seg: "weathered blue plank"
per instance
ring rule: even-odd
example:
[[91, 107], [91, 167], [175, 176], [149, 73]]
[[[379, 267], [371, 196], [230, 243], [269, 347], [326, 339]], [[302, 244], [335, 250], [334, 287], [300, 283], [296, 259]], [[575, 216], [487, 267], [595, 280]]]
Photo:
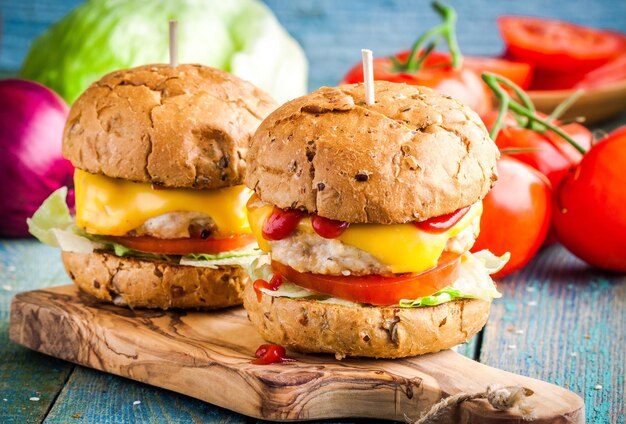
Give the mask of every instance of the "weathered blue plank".
[[172, 392], [82, 367], [76, 367], [46, 419], [45, 424], [62, 423], [130, 423], [135, 422], [158, 423], [247, 423], [246, 417], [198, 400]]
[[499, 285], [505, 297], [494, 304], [485, 333], [479, 361], [495, 367], [552, 382], [578, 393], [585, 400], [587, 422], [599, 424], [624, 424], [626, 412], [624, 378], [626, 374], [626, 276], [601, 272], [590, 268], [558, 245], [544, 251], [521, 272], [508, 278]]
[[8, 340], [8, 325], [9, 307], [12, 296], [19, 291], [68, 283], [59, 260], [59, 251], [30, 241], [0, 241], [0, 423], [13, 423], [38, 422], [44, 417], [71, 372], [73, 365], [26, 349], [13, 343]]
[[[279, 20], [303, 46], [310, 61], [310, 86], [313, 90], [321, 85], [335, 85], [350, 67], [360, 60], [360, 49], [364, 47], [372, 48], [378, 56], [409, 47], [418, 34], [438, 21], [427, 0], [372, 0], [350, 1], [264, 0], [275, 12]], [[495, 22], [496, 17], [502, 14], [513, 14], [538, 15], [563, 19], [592, 26], [611, 28], [626, 31], [626, 2], [622, 0], [553, 0], [548, 2], [540, 0], [509, 1], [476, 0], [470, 1], [453, 0], [449, 1], [459, 12], [458, 29], [462, 50], [470, 54], [498, 54], [502, 49]], [[0, 59], [0, 68], [17, 70], [33, 39], [51, 23], [57, 20], [78, 4], [81, 0], [59, 0], [52, 2], [37, 0], [0, 0], [0, 11], [4, 18]]]

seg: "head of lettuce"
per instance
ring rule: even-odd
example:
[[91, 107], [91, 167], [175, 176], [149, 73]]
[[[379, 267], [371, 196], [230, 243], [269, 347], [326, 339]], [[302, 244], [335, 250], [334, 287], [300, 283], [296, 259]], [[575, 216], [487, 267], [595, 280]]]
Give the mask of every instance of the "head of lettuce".
[[40, 82], [54, 90], [71, 103], [92, 83], [111, 71], [146, 64], [168, 62], [168, 20], [178, 20], [178, 47], [179, 63], [197, 63], [226, 70], [259, 86], [280, 102], [305, 94], [307, 86], [307, 63], [302, 49], [278, 22], [272, 12], [258, 0], [88, 0], [50, 28], [34, 42], [24, 62], [21, 72], [22, 77]]

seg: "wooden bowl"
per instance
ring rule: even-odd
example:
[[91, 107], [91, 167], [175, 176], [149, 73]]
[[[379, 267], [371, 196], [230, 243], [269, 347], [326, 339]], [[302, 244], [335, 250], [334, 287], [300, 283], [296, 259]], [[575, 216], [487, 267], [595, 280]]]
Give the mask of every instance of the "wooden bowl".
[[[606, 120], [625, 111], [626, 111], [626, 79], [603, 87], [587, 90], [566, 112], [562, 118], [566, 120], [584, 116], [586, 124], [591, 124]], [[573, 94], [575, 90], [534, 91], [530, 90], [528, 93], [538, 110], [545, 113], [551, 113], [556, 106]]]

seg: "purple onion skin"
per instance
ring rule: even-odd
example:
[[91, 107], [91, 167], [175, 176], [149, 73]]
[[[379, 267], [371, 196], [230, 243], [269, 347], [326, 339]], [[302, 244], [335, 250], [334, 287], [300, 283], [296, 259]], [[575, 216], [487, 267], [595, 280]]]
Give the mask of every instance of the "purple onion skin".
[[[62, 157], [61, 151], [63, 132], [69, 109], [63, 100], [56, 93], [44, 86], [27, 80], [15, 79], [0, 80], [0, 236], [17, 237], [28, 236], [26, 221], [52, 192], [62, 186], [73, 187], [73, 168], [70, 162]], [[73, 204], [73, 190], [68, 199]]]

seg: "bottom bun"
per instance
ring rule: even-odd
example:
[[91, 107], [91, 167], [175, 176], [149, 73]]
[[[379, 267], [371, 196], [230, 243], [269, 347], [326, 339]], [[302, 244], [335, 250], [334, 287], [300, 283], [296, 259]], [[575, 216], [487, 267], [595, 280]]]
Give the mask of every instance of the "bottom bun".
[[238, 266], [221, 266], [216, 269], [203, 267], [184, 266], [161, 261], [155, 261], [116, 256], [111, 254], [98, 252], [88, 254], [80, 253], [62, 252], [62, 259], [67, 272], [81, 290], [101, 300], [123, 306], [161, 309], [182, 308], [215, 309], [242, 304], [242, 292], [248, 280], [247, 272]]
[[307, 353], [333, 353], [339, 359], [348, 356], [384, 358], [398, 358], [440, 351], [467, 341], [486, 324], [492, 302], [476, 299], [470, 299], [448, 302], [435, 307], [412, 308], [364, 306], [352, 306], [324, 303], [313, 300], [273, 297], [263, 293], [260, 302], [252, 286], [248, 285], [244, 292], [244, 306], [251, 321], [264, 339], [295, 351]]

